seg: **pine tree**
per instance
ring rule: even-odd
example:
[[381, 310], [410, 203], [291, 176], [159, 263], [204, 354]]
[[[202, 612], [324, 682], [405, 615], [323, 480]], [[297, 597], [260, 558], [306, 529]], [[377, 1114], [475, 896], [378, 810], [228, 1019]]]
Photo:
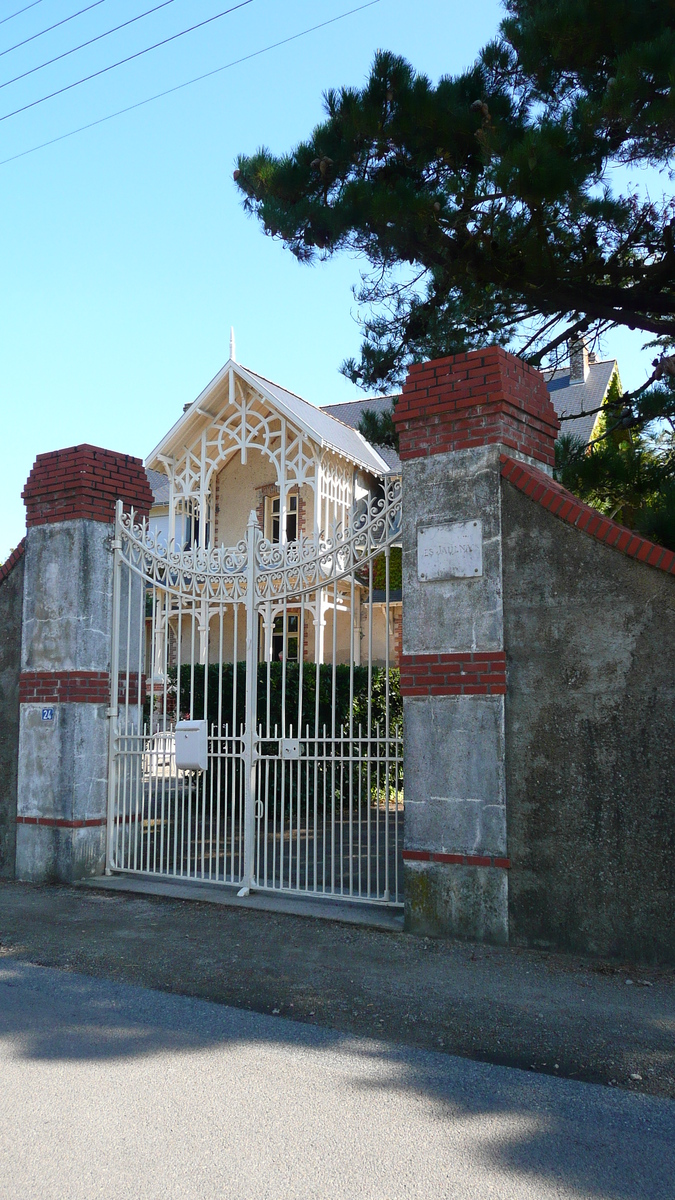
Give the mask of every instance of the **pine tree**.
[[654, 373], [637, 392], [623, 398], [622, 427], [643, 427], [657, 412], [675, 414], [674, 395], [667, 383], [675, 369], [667, 344], [675, 335], [675, 208], [670, 198], [658, 200], [612, 186], [616, 164], [669, 165], [675, 141], [675, 9], [669, 0], [507, 0], [507, 19], [470, 69], [434, 84], [399, 56], [380, 51], [364, 88], [332, 90], [325, 95], [326, 120], [289, 154], [277, 157], [265, 149], [239, 159], [235, 176], [247, 209], [257, 215], [266, 233], [280, 239], [302, 262], [348, 250], [359, 252], [371, 264], [359, 290], [364, 336], [359, 361], [348, 360], [341, 369], [368, 390], [399, 383], [411, 362], [500, 342], [538, 366], [563, 352], [570, 337], [584, 332], [588, 342], [617, 325], [644, 330], [657, 340], [660, 351]]

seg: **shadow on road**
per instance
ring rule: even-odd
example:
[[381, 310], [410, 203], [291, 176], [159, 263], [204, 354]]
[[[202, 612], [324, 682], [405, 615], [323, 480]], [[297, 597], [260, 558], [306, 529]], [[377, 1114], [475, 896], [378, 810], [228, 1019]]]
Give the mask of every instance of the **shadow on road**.
[[180, 1056], [214, 1049], [276, 1047], [299, 1052], [293, 1071], [319, 1057], [326, 1072], [335, 1072], [363, 1093], [364, 1122], [377, 1094], [403, 1094], [432, 1108], [433, 1120], [453, 1126], [463, 1123], [470, 1135], [473, 1120], [495, 1117], [495, 1137], [476, 1139], [476, 1152], [497, 1168], [533, 1185], [539, 1181], [547, 1196], [616, 1198], [622, 1200], [672, 1200], [675, 1171], [675, 1106], [672, 1102], [466, 1060], [419, 1049], [354, 1037], [281, 1018], [30, 965], [8, 957], [0, 961], [0, 1054], [28, 1062], [103, 1063], [170, 1054]]

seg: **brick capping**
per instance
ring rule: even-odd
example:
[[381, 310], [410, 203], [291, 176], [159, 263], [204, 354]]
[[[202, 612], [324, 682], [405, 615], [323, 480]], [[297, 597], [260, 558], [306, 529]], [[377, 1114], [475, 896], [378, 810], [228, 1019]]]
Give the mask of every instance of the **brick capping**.
[[108, 672], [82, 671], [61, 671], [57, 672], [37, 671], [25, 671], [20, 674], [19, 687], [19, 703], [59, 704], [64, 703], [109, 703], [110, 693], [110, 681]]
[[412, 365], [392, 415], [399, 434], [399, 455], [402, 460], [496, 444], [501, 444], [552, 467], [554, 463], [554, 443], [561, 427], [542, 374], [499, 346]]
[[503, 649], [483, 652], [466, 652], [408, 655], [402, 654], [400, 661], [400, 694], [408, 696], [452, 695], [502, 695], [506, 693], [506, 657]]
[[54, 828], [61, 828], [72, 829], [102, 826], [107, 824], [107, 817], [77, 820], [70, 820], [55, 818], [28, 816], [16, 816], [16, 824], [35, 825], [44, 826]]
[[121, 498], [127, 507], [133, 507], [140, 517], [147, 516], [155, 501], [142, 461], [138, 458], [86, 444], [37, 455], [22, 495], [27, 508], [27, 527], [82, 518], [112, 524], [116, 500]]
[[25, 536], [7, 559], [0, 567], [0, 584], [10, 575], [17, 562], [22, 558], [25, 552]]
[[511, 865], [509, 858], [489, 855], [470, 855], [458, 853], [448, 853], [423, 850], [403, 849], [402, 856], [404, 861], [417, 862], [433, 862], [456, 865], [491, 867], [509, 869]]
[[583, 502], [547, 475], [528, 464], [512, 459], [504, 453], [501, 457], [501, 474], [510, 483], [555, 516], [604, 544], [644, 563], [675, 576], [675, 553], [662, 547], [622, 526]]

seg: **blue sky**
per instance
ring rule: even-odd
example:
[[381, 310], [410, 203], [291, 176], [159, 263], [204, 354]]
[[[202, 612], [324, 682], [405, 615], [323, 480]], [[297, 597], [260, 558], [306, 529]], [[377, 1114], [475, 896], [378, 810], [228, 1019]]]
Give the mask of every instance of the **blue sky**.
[[[359, 350], [351, 286], [358, 281], [358, 261], [344, 257], [324, 265], [303, 268], [244, 215], [232, 178], [235, 156], [264, 144], [276, 152], [288, 149], [322, 118], [322, 92], [331, 85], [362, 84], [377, 47], [402, 53], [433, 78], [466, 67], [497, 26], [501, 9], [493, 0], [381, 0], [370, 8], [111, 121], [1, 166], [0, 397], [4, 428], [1, 492], [0, 562], [24, 534], [22, 489], [36, 454], [84, 441], [144, 457], [228, 357], [229, 325], [235, 325], [238, 359], [319, 404], [346, 400], [360, 394], [337, 371], [342, 358]], [[90, 47], [4, 88], [3, 82], [144, 11], [162, 0], [105, 0], [79, 18], [11, 53], [1, 52], [92, 2], [88, 0], [41, 0], [27, 12], [0, 25], [0, 160], [352, 9], [363, 0], [258, 0], [154, 52], [4, 121], [1, 116], [228, 7], [227, 0], [173, 0], [159, 11]], [[642, 335], [621, 333], [606, 341], [604, 352], [618, 356], [625, 385], [638, 381], [649, 355], [640, 354]], [[0, 22], [28, 1], [0, 0]]]

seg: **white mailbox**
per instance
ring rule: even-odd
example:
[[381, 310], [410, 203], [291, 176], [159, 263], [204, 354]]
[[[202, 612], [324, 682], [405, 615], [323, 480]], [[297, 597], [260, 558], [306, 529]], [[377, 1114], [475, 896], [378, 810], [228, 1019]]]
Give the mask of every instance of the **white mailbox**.
[[208, 765], [207, 720], [185, 720], [176, 722], [175, 731], [175, 756], [176, 768], [180, 770], [206, 770]]

